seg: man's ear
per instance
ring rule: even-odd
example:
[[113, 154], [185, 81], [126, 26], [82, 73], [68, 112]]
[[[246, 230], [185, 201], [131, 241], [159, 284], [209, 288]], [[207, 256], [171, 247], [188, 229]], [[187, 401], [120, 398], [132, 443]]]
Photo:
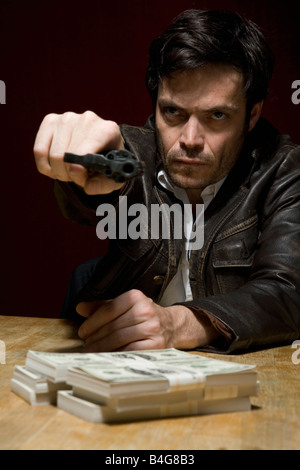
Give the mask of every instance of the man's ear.
[[262, 109], [264, 102], [264, 100], [262, 100], [254, 105], [251, 111], [249, 121], [249, 126], [248, 130], [249, 132], [253, 129], [257, 122], [261, 114]]

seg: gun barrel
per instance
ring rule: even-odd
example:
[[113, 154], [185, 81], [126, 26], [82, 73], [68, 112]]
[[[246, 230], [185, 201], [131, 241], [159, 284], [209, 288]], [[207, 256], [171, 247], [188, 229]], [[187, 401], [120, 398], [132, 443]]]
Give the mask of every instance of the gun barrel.
[[89, 172], [94, 173], [96, 172], [105, 174], [108, 178], [112, 178], [117, 182], [124, 182], [143, 173], [143, 164], [139, 161], [127, 150], [112, 150], [105, 154], [94, 154], [78, 155], [71, 153], [65, 153], [64, 160], [67, 163], [72, 163], [81, 165], [86, 168]]

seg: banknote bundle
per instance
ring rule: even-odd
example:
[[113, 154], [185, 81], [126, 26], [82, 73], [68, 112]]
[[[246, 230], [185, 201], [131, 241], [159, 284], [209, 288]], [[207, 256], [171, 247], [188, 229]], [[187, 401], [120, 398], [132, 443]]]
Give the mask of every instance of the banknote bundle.
[[[16, 366], [11, 390], [26, 399], [23, 388], [32, 389], [30, 404], [47, 403], [47, 393], [49, 398], [48, 403], [56, 404], [59, 408], [90, 422], [117, 422], [202, 414], [239, 411], [249, 411], [251, 407], [250, 397], [258, 395], [258, 386], [257, 373], [254, 366], [211, 358], [207, 356], [171, 349], [160, 350], [101, 353], [52, 353], [37, 351], [28, 351], [25, 367]], [[29, 374], [36, 375], [35, 380], [28, 381]], [[42, 392], [44, 399], [40, 399]]]

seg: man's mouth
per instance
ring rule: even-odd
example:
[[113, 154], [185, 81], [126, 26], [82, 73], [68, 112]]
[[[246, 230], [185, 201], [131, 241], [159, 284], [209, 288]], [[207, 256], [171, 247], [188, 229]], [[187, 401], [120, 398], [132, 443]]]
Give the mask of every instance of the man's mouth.
[[208, 165], [209, 163], [208, 161], [197, 159], [199, 158], [194, 158], [180, 157], [182, 158], [177, 158], [173, 160], [173, 163], [178, 164], [189, 166], [201, 166]]

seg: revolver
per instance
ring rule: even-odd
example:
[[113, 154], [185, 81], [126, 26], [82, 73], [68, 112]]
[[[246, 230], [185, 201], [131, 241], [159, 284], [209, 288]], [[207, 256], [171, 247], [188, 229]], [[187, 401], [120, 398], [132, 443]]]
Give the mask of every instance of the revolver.
[[64, 153], [64, 161], [68, 163], [72, 163], [81, 165], [86, 168], [89, 172], [93, 173], [96, 172], [105, 174], [108, 178], [112, 178], [117, 182], [124, 182], [143, 173], [143, 164], [139, 161], [127, 150], [113, 150], [103, 154], [94, 154], [78, 155], [71, 153]]

